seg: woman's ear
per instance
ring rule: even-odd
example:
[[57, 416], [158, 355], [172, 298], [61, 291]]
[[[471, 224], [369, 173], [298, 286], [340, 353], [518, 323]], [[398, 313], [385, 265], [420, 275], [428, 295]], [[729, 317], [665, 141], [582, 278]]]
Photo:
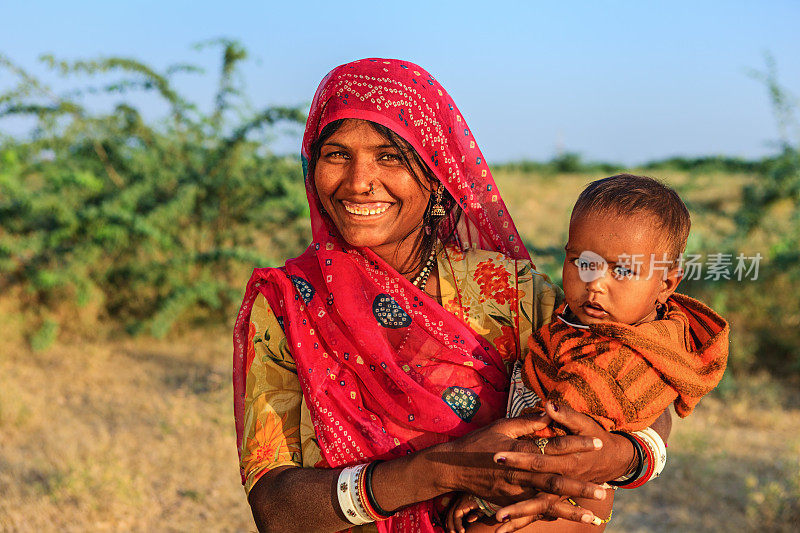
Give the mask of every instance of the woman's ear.
[[683, 271], [678, 265], [669, 270], [666, 274], [661, 283], [661, 286], [657, 298], [659, 303], [664, 304], [669, 297], [674, 293], [683, 278]]

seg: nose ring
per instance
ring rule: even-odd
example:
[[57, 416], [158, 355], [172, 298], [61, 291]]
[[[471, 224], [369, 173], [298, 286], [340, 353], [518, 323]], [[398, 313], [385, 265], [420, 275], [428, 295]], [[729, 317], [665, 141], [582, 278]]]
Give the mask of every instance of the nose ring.
[[370, 186], [369, 193], [372, 195], [376, 194], [375, 193], [374, 186], [373, 182], [370, 182]]

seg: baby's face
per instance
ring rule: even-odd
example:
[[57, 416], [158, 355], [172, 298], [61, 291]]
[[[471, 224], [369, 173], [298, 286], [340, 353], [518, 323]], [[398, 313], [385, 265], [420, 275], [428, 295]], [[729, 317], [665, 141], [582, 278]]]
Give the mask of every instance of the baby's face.
[[656, 306], [658, 302], [663, 303], [674, 291], [680, 280], [679, 270], [665, 259], [666, 247], [659, 231], [647, 215], [621, 216], [605, 216], [591, 213], [571, 220], [563, 272], [563, 282], [566, 301], [570, 309], [584, 325], [608, 321], [636, 324], [653, 320], [656, 316]]

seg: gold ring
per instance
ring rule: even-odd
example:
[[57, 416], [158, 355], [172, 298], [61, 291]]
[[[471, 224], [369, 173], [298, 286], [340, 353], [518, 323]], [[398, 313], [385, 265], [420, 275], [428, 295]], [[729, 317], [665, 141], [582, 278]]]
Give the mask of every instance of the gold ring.
[[538, 448], [539, 448], [541, 453], [545, 455], [545, 448], [547, 444], [550, 441], [546, 438], [538, 438], [534, 441]]

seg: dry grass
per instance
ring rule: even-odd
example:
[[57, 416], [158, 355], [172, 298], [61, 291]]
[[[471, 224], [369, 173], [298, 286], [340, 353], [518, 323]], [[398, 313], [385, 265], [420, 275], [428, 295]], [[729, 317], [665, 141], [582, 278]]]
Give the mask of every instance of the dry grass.
[[[191, 333], [170, 341], [120, 339], [86, 342], [73, 337], [40, 354], [31, 352], [20, 335], [23, 319], [16, 306], [0, 303], [0, 318], [7, 333], [0, 345], [0, 531], [245, 531], [254, 529], [238, 475], [232, 412], [229, 331], [218, 329]], [[800, 522], [800, 401], [766, 376], [754, 376], [725, 393], [706, 398], [690, 418], [676, 422], [670, 442], [670, 461], [663, 476], [641, 489], [618, 493], [615, 516], [608, 531], [799, 531]], [[569, 210], [582, 186], [594, 176], [541, 176], [502, 174], [497, 178], [525, 240], [537, 248], [564, 246]], [[734, 192], [749, 176], [727, 177], [725, 186], [710, 194], [705, 184], [690, 195], [709, 196], [725, 203], [735, 202]], [[672, 177], [673, 184], [713, 178], [681, 175]], [[550, 275], [558, 265], [542, 265]], [[695, 226], [701, 233], [711, 226], [701, 224]]]
[[[254, 529], [238, 477], [231, 409], [230, 354], [227, 332], [195, 334], [177, 341], [128, 340], [84, 345], [57, 346], [39, 355], [5, 344], [0, 362], [0, 505], [0, 531], [245, 531]], [[676, 422], [671, 440], [669, 464], [663, 476], [641, 489], [619, 492], [610, 531], [796, 531], [800, 517], [800, 412], [795, 401], [787, 400], [779, 386], [764, 377], [754, 377], [748, 388], [729, 398], [708, 397], [691, 417]]]
[[668, 466], [661, 477], [642, 488], [630, 491], [617, 491], [614, 521], [608, 531], [778, 531], [795, 532], [800, 529], [800, 409], [764, 401], [764, 394], [769, 395], [781, 389], [766, 378], [753, 378], [765, 391], [740, 391], [741, 397], [724, 399], [713, 397], [705, 398], [694, 414], [684, 420], [676, 420], [671, 439]]
[[254, 528], [239, 480], [233, 426], [229, 344], [226, 331], [193, 335], [176, 342], [144, 340], [58, 346], [35, 355], [24, 348], [5, 344], [0, 362], [0, 495], [0, 531], [243, 531]]

